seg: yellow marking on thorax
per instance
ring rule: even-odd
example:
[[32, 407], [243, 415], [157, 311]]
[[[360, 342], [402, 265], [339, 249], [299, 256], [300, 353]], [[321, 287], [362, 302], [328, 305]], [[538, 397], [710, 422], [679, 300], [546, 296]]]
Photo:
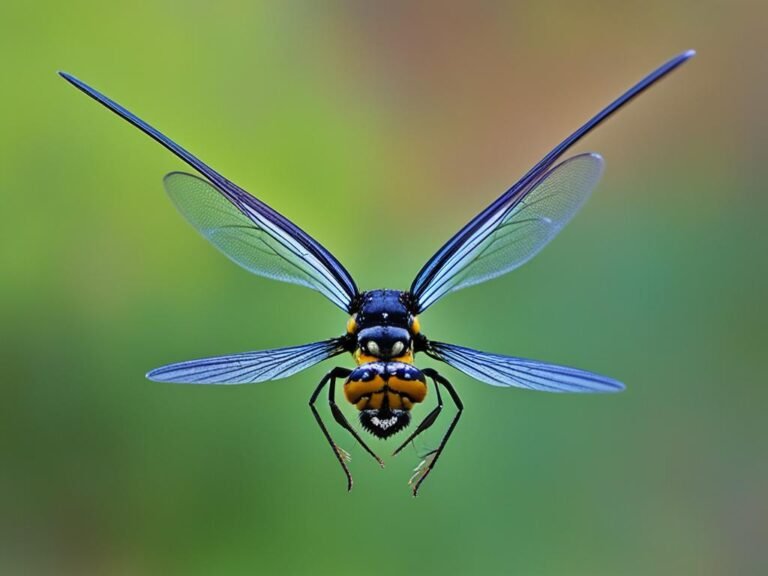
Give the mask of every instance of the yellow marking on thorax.
[[395, 409], [403, 409], [402, 399], [397, 393], [391, 392], [387, 392], [389, 408], [394, 410]]
[[[347, 381], [344, 385], [344, 392], [346, 399], [360, 410], [369, 409], [378, 409], [382, 407], [385, 393], [387, 397], [389, 409], [399, 409], [410, 410], [414, 404], [422, 402], [427, 394], [427, 387], [425, 383], [419, 380], [404, 380], [391, 375], [386, 381], [378, 375], [368, 381]], [[408, 396], [401, 398], [401, 394]]]
[[386, 384], [379, 374], [369, 381], [347, 381], [344, 385], [344, 392], [347, 399], [351, 404], [356, 404], [365, 396], [371, 396], [374, 394], [382, 392]]
[[427, 392], [427, 387], [425, 383], [419, 380], [406, 380], [391, 376], [387, 382], [388, 388], [396, 393], [402, 393], [406, 395], [415, 403], [422, 402], [426, 396]]
[[357, 348], [353, 354], [355, 360], [358, 365], [362, 365], [368, 363], [380, 361], [380, 359], [374, 356], [368, 355], [363, 352], [360, 348]]
[[355, 405], [360, 411], [372, 409], [377, 410], [382, 408], [384, 402], [385, 394], [387, 399], [388, 408], [391, 410], [410, 410], [413, 404], [409, 399], [399, 396], [396, 392], [388, 391], [379, 391], [368, 396], [362, 397]]
[[370, 396], [367, 403], [363, 409], [374, 409], [378, 410], [382, 407], [384, 395], [384, 392], [379, 392]]
[[353, 334], [356, 332], [357, 328], [357, 313], [355, 313], [348, 319], [346, 327], [348, 335], [349, 334]]
[[[359, 348], [354, 351], [353, 355], [355, 362], [359, 365], [367, 364], [367, 363], [384, 361], [381, 358], [367, 354]], [[393, 362], [400, 362], [413, 365], [413, 353], [411, 349], [408, 349], [403, 355], [385, 361]]]

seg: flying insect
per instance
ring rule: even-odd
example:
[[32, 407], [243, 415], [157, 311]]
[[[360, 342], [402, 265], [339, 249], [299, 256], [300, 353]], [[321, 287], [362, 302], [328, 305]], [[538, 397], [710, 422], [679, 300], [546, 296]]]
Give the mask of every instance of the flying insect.
[[327, 401], [332, 416], [379, 464], [384, 465], [336, 404], [336, 381], [341, 381], [346, 400], [357, 408], [362, 429], [384, 440], [408, 428], [413, 407], [426, 400], [429, 382], [435, 392], [436, 404], [392, 454], [396, 454], [435, 423], [443, 408], [442, 387], [457, 409], [436, 449], [427, 454], [410, 482], [414, 496], [437, 463], [463, 412], [463, 403], [451, 382], [433, 368], [418, 369], [414, 364], [416, 354], [424, 353], [486, 384], [552, 392], [593, 393], [621, 391], [625, 386], [616, 380], [578, 369], [481, 351], [428, 339], [421, 328], [420, 315], [448, 293], [501, 276], [527, 262], [548, 244], [579, 210], [603, 174], [603, 158], [595, 153], [581, 153], [560, 161], [563, 154], [597, 125], [694, 55], [692, 50], [676, 56], [649, 74], [570, 135], [534, 166], [521, 179], [478, 214], [442, 246], [419, 271], [408, 290], [359, 290], [351, 275], [327, 249], [285, 217], [257, 199], [111, 99], [66, 72], [60, 76], [161, 144], [198, 172], [200, 176], [173, 171], [164, 178], [165, 190], [182, 215], [211, 243], [233, 261], [254, 274], [308, 287], [321, 293], [349, 316], [343, 335], [305, 345], [220, 356], [170, 364], [150, 371], [146, 376], [152, 381], [197, 384], [246, 384], [285, 378], [342, 353], [352, 354], [356, 368], [335, 367], [325, 374], [310, 397], [310, 408], [346, 477], [348, 490], [354, 484], [347, 463], [350, 455], [335, 442], [315, 404], [327, 386]]

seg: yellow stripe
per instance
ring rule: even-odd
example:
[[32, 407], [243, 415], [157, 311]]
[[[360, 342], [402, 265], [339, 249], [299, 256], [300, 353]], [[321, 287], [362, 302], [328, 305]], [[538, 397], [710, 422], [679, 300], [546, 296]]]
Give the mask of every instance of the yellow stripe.
[[345, 396], [350, 403], [355, 404], [364, 396], [370, 396], [375, 393], [380, 391], [384, 388], [385, 384], [384, 380], [378, 375], [369, 381], [347, 381], [344, 385], [344, 390]]
[[427, 393], [427, 387], [425, 383], [418, 380], [406, 380], [400, 379], [392, 375], [387, 382], [389, 388], [394, 391], [407, 395], [413, 402], [418, 403], [423, 401]]
[[357, 313], [355, 313], [348, 319], [346, 327], [348, 335], [349, 334], [354, 334], [357, 330], [357, 325], [356, 321], [357, 317]]
[[380, 359], [376, 357], [364, 354], [359, 348], [354, 351], [354, 358], [357, 364], [360, 365], [379, 361]]
[[383, 392], [377, 392], [371, 396], [367, 404], [366, 409], [380, 409], [382, 405], [384, 394]]

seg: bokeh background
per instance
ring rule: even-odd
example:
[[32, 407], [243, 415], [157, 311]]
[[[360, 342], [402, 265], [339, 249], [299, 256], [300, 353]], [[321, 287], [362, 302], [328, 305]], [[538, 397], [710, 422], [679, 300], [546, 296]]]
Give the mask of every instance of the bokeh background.
[[[768, 573], [768, 483], [765, 356], [768, 339], [768, 272], [766, 265], [767, 3], [758, 1], [425, 3], [330, 2], [10, 2], [0, 6], [0, 48], [3, 64], [0, 136], [0, 360], [0, 574], [320, 574], [731, 575]], [[592, 199], [564, 233], [534, 261], [507, 277], [449, 296], [421, 319], [425, 332], [435, 338], [488, 350], [583, 367], [625, 380], [626, 394], [578, 397], [491, 388], [445, 367], [467, 404], [465, 416], [434, 474], [414, 501], [406, 484], [419, 452], [409, 448], [382, 471], [341, 432], [337, 438], [353, 454], [354, 491], [345, 493], [343, 477], [307, 409], [307, 398], [329, 363], [277, 383], [227, 388], [162, 385], [145, 381], [144, 371], [169, 361], [313, 341], [342, 333], [346, 319], [317, 293], [251, 276], [219, 255], [182, 220], [162, 191], [162, 175], [185, 167], [162, 148], [63, 82], [54, 72], [64, 68], [109, 94], [306, 229], [334, 252], [364, 288], [408, 286], [419, 267], [448, 237], [579, 124], [657, 65], [688, 47], [700, 54], [597, 130], [577, 148], [603, 153], [608, 171]], [[395, 445], [373, 442], [385, 456]]]

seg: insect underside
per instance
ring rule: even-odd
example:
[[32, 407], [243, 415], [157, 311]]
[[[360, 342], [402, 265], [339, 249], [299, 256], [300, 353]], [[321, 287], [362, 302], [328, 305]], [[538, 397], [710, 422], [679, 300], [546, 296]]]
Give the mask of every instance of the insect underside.
[[624, 386], [616, 380], [579, 369], [481, 351], [427, 339], [421, 331], [419, 316], [448, 293], [504, 275], [528, 261], [547, 245], [580, 209], [602, 176], [604, 159], [596, 153], [581, 153], [562, 160], [564, 153], [605, 119], [693, 56], [692, 50], [670, 59], [615, 100], [563, 141], [444, 244], [420, 270], [407, 291], [385, 290], [359, 291], [353, 277], [326, 248], [285, 217], [238, 186], [185, 149], [111, 99], [69, 74], [59, 73], [68, 82], [164, 146], [200, 175], [172, 172], [165, 177], [164, 186], [174, 205], [196, 230], [233, 261], [254, 274], [305, 286], [321, 293], [349, 316], [346, 332], [342, 336], [308, 344], [172, 363], [150, 371], [146, 376], [155, 381], [194, 384], [247, 384], [285, 378], [344, 352], [353, 354], [356, 368], [334, 367], [323, 377], [310, 398], [310, 408], [346, 476], [348, 488], [352, 487], [348, 453], [334, 441], [315, 403], [326, 387], [328, 407], [333, 417], [380, 465], [382, 461], [367, 445], [336, 404], [336, 381], [342, 379], [344, 396], [358, 411], [361, 430], [385, 440], [409, 428], [413, 411], [428, 399], [428, 387], [434, 390], [435, 405], [414, 427], [393, 454], [397, 453], [436, 422], [443, 408], [441, 390], [446, 391], [456, 409], [436, 448], [427, 453], [411, 480], [414, 496], [439, 459], [462, 414], [463, 405], [452, 383], [432, 368], [417, 369], [413, 358], [421, 352], [485, 384], [542, 391], [583, 393], [620, 391]]

